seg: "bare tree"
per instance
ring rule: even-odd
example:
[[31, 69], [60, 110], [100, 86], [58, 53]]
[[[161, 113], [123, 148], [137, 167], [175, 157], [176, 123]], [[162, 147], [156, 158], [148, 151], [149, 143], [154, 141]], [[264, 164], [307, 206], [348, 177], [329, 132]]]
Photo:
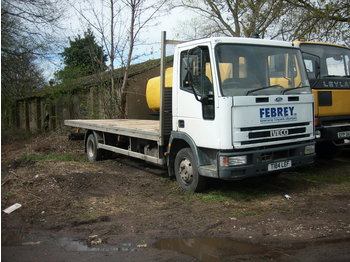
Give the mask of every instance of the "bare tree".
[[[205, 29], [209, 23], [211, 23], [211, 35], [242, 36], [250, 37], [257, 34], [261, 37], [266, 37], [272, 39], [281, 39], [290, 41], [298, 39], [330, 41], [331, 42], [342, 41], [349, 44], [350, 34], [349, 26], [350, 22], [350, 4], [349, 0], [323, 0], [317, 1], [295, 0], [283, 0], [279, 1], [271, 0], [194, 0], [176, 0], [171, 3], [171, 7], [180, 7], [190, 9], [200, 15], [202, 19], [210, 22], [201, 22]], [[196, 28], [200, 32], [206, 32], [204, 36], [208, 36], [208, 29], [205, 30]]]
[[341, 42], [350, 45], [349, 39], [350, 39], [350, 0], [332, 0], [316, 1], [294, 0], [282, 0], [288, 5], [288, 9], [286, 9], [285, 15], [281, 17], [278, 29], [275, 33], [277, 35], [281, 38], [287, 40], [294, 40], [298, 39], [331, 42]]
[[38, 57], [48, 56], [53, 40], [53, 34], [54, 28], [57, 28], [62, 12], [60, 4], [58, 0], [1, 0], [1, 84], [2, 112], [2, 122], [6, 128], [9, 124], [9, 112], [11, 112], [16, 100], [29, 95], [37, 88], [43, 87], [44, 83], [42, 70], [40, 70], [37, 61]]
[[[48, 53], [52, 44], [55, 42], [54, 36], [54, 32], [58, 27], [65, 9], [60, 0], [38, 0], [34, 1], [30, 0], [1, 0], [2, 8], [1, 7], [2, 25], [1, 31], [2, 37], [2, 53], [15, 54], [31, 53], [37, 56], [40, 55], [44, 55]], [[10, 40], [9, 38], [15, 39], [17, 44], [16, 46], [11, 42], [6, 42]], [[10, 22], [15, 19], [16, 23]]]
[[350, 23], [350, 0], [339, 0], [317, 1], [295, 0], [282, 0], [295, 7], [306, 10], [309, 13], [311, 13], [313, 18], [323, 19], [325, 18], [332, 21], [344, 23]]
[[[109, 60], [110, 78], [110, 93], [109, 102], [110, 109], [117, 105], [117, 109], [112, 114], [122, 118], [127, 117], [126, 110], [126, 99], [128, 82], [130, 67], [134, 58], [135, 47], [141, 31], [154, 19], [167, 0], [150, 1], [142, 0], [123, 0], [119, 1], [113, 0], [101, 0], [101, 9], [97, 10], [95, 1], [89, 0], [82, 1], [87, 7], [85, 10], [80, 6], [73, 5], [78, 13], [88, 25], [92, 28], [100, 35], [101, 41], [106, 49]], [[117, 67], [121, 68], [120, 72], [117, 76], [114, 69]], [[108, 8], [108, 13], [103, 9]], [[111, 117], [111, 113], [107, 114]]]
[[[179, 0], [172, 3], [172, 7], [183, 7], [192, 9], [194, 11], [212, 24], [211, 34], [215, 35], [219, 33], [226, 36], [252, 36], [256, 34], [263, 35], [266, 33], [267, 29], [274, 21], [278, 19], [282, 11], [282, 1], [266, 0], [237, 0], [233, 1], [225, 0], [220, 0], [216, 1], [210, 0], [195, 1], [185, 0]], [[206, 26], [208, 23], [201, 23]]]

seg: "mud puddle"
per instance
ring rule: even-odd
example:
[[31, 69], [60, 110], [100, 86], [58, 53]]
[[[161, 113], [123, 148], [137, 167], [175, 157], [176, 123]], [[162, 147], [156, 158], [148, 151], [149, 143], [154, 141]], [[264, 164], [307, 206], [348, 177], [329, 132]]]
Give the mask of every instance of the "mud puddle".
[[216, 262], [227, 261], [227, 259], [232, 258], [238, 259], [238, 261], [248, 259], [254, 259], [254, 261], [297, 261], [298, 258], [310, 254], [315, 257], [315, 253], [319, 252], [325, 255], [329, 252], [333, 253], [335, 248], [340, 250], [339, 255], [339, 260], [333, 260], [336, 261], [343, 261], [342, 258], [349, 259], [350, 257], [350, 238], [323, 241], [305, 242], [294, 243], [287, 246], [280, 246], [264, 245], [238, 241], [230, 238], [175, 238], [171, 239], [164, 239], [157, 242], [152, 247], [163, 250], [171, 250], [179, 252], [183, 254], [189, 255], [201, 262]]
[[222, 261], [225, 257], [254, 255], [263, 254], [265, 258], [273, 250], [266, 246], [246, 242], [242, 242], [238, 241], [228, 238], [175, 238], [173, 239], [164, 239], [159, 241], [154, 244], [154, 247], [160, 249], [172, 250], [177, 251], [181, 253], [189, 255], [197, 259], [202, 262], [218, 262]]

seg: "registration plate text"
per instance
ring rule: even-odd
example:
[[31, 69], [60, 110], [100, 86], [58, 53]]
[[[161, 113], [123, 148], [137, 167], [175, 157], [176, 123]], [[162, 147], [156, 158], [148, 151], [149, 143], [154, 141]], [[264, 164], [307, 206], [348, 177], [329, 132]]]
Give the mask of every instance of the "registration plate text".
[[346, 138], [350, 137], [350, 131], [345, 131], [343, 132], [338, 132], [337, 134], [338, 138]]
[[292, 166], [292, 162], [291, 160], [288, 160], [284, 161], [276, 162], [268, 164], [268, 171], [272, 171], [282, 169], [288, 168]]

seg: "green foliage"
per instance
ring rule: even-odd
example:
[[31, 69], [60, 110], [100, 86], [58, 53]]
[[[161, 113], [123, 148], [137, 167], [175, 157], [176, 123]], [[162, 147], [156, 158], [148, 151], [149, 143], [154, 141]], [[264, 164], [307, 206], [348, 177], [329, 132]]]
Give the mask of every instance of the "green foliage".
[[107, 57], [104, 53], [103, 49], [96, 41], [95, 37], [90, 29], [85, 32], [83, 38], [79, 35], [73, 38], [73, 40], [69, 39], [69, 47], [66, 47], [60, 55], [64, 58], [63, 59], [65, 66], [62, 70], [56, 72], [55, 77], [60, 81], [65, 82], [85, 76], [91, 75], [96, 73], [106, 71], [106, 65]]

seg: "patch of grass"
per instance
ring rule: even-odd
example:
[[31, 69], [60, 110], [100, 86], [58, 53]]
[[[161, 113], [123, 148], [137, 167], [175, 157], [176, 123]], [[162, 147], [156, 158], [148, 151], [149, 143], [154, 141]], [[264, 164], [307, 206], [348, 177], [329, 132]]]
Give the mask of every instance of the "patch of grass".
[[15, 194], [14, 194], [10, 192], [7, 192], [3, 194], [2, 197], [2, 198], [6, 200], [11, 199], [15, 197]]
[[84, 215], [83, 218], [83, 220], [88, 222], [91, 221], [95, 221], [99, 219], [95, 216], [93, 215]]
[[252, 190], [249, 188], [243, 188], [245, 189], [237, 190], [227, 190], [223, 189], [213, 190], [206, 193], [202, 193], [195, 195], [200, 199], [201, 199], [205, 201], [227, 201], [231, 200], [242, 201], [250, 201], [254, 199], [260, 199], [266, 197], [266, 194], [260, 192], [256, 192]]
[[196, 196], [200, 199], [204, 200], [205, 201], [227, 201], [231, 199], [228, 195], [224, 193], [217, 190], [206, 193], [198, 193]]
[[164, 177], [159, 177], [159, 180], [163, 183], [169, 184], [173, 182], [169, 177], [166, 177], [162, 176]]
[[346, 191], [350, 191], [350, 184], [337, 184], [333, 185], [333, 187], [338, 189], [341, 190]]
[[82, 216], [77, 219], [73, 220], [72, 222], [73, 226], [76, 226], [88, 224], [92, 224], [98, 222], [98, 218], [97, 217], [93, 215], [86, 214]]
[[327, 169], [325, 170], [317, 170], [314, 172], [307, 172], [299, 173], [291, 175], [287, 175], [284, 177], [295, 181], [300, 181], [300, 183], [306, 183], [304, 182], [320, 184], [339, 183], [350, 182], [350, 175], [348, 172], [344, 172], [344, 170], [335, 170]]
[[87, 160], [83, 157], [78, 155], [72, 154], [46, 154], [42, 155], [28, 154], [24, 154], [21, 158], [22, 161], [48, 161], [67, 162], [71, 161], [80, 162], [86, 162]]

